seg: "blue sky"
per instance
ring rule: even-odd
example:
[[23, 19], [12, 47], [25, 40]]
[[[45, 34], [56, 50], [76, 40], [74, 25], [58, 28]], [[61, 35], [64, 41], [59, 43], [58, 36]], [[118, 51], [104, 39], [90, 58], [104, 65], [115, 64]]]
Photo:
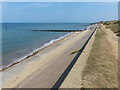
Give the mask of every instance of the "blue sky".
[[81, 2], [5, 2], [3, 3], [2, 4], [2, 18], [3, 22], [9, 22], [13, 23], [20, 22], [20, 23], [25, 22], [23, 23], [27, 22], [31, 23], [32, 22], [54, 22], [52, 23], [59, 22], [93, 22], [109, 20], [113, 20], [118, 19], [118, 3], [116, 2]]

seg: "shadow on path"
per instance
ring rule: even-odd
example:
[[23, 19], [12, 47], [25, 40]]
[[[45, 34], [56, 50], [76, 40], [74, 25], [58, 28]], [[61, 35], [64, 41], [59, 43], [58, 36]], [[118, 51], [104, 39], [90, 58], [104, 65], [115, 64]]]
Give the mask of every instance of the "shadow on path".
[[82, 47], [78, 52], [76, 56], [74, 58], [66, 69], [59, 78], [56, 82], [51, 89], [52, 90], [58, 89], [61, 85], [62, 83], [65, 79], [68, 74], [71, 70], [74, 65], [79, 57], [86, 46], [94, 33], [96, 31], [97, 27], [96, 27], [94, 31], [92, 33], [88, 39]]

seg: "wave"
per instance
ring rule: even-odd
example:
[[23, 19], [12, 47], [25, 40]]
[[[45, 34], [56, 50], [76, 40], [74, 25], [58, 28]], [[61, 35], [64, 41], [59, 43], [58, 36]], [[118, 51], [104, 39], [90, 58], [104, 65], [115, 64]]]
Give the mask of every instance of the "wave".
[[15, 62], [13, 62], [8, 65], [2, 65], [2, 67], [0, 67], [0, 71], [2, 71], [18, 63], [31, 56], [35, 54], [35, 53], [48, 46], [64, 38], [71, 34], [72, 32], [68, 33], [63, 36], [60, 36], [60, 37], [56, 39], [52, 39], [52, 40], [44, 44], [39, 48], [33, 49], [32, 52], [30, 52], [26, 55], [20, 58], [18, 58], [15, 60], [13, 61]]

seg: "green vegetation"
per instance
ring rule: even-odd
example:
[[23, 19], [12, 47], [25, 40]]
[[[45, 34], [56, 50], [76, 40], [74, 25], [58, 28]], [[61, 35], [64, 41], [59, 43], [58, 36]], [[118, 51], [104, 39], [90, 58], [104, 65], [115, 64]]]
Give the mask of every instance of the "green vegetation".
[[120, 20], [118, 21], [119, 20], [115, 20], [111, 21], [102, 22], [105, 26], [106, 24], [106, 28], [110, 28], [114, 33], [116, 33], [117, 36], [120, 36], [120, 27], [119, 23], [120, 25]]
[[114, 88], [118, 87], [117, 84], [118, 86], [118, 82], [117, 79], [118, 81], [117, 73], [118, 75], [117, 68], [118, 68], [117, 65], [117, 59], [113, 54], [111, 51], [112, 49], [112, 47], [109, 41], [107, 40], [105, 31], [100, 27], [97, 32], [95, 37], [96, 37], [89, 57], [87, 63], [87, 64], [83, 73], [82, 79], [83, 81], [83, 88]]

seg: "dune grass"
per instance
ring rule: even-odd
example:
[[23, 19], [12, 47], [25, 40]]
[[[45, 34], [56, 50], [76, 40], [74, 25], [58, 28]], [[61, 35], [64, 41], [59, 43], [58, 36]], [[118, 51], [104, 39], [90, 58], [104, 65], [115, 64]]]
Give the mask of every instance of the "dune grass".
[[120, 25], [120, 20], [118, 21], [119, 20], [115, 20], [111, 21], [107, 21], [102, 24], [106, 25], [106, 29], [107, 28], [111, 29], [114, 33], [116, 33], [117, 36], [120, 36], [120, 27], [119, 23]]
[[116, 57], [112, 54], [111, 49], [112, 51], [112, 46], [110, 44], [107, 40], [106, 38], [106, 34], [102, 28], [99, 28], [96, 34], [95, 42], [94, 42], [90, 55], [88, 59], [87, 64], [83, 73], [83, 79], [82, 77], [83, 83], [83, 88], [116, 88], [118, 83], [117, 78], [117, 67], [118, 69], [117, 64], [118, 66]]

